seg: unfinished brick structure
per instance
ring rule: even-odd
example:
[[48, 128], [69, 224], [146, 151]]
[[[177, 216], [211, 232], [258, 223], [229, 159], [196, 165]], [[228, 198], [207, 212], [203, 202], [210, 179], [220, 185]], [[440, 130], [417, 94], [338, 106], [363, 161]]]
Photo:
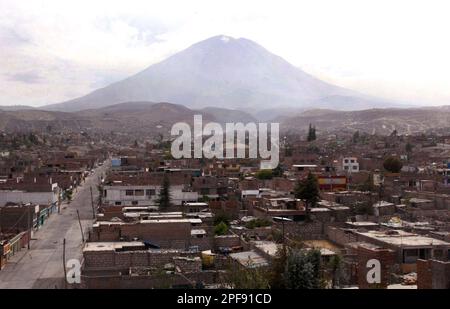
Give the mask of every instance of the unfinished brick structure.
[[435, 260], [423, 260], [419, 259], [417, 262], [417, 285], [418, 289], [450, 289], [450, 262], [446, 262]]
[[[202, 263], [199, 255], [188, 251], [171, 249], [166, 250], [152, 249], [146, 248], [145, 244], [141, 242], [117, 242], [103, 243], [99, 242], [97, 243], [87, 243], [83, 251], [84, 262], [82, 269], [82, 277], [84, 281], [84, 285], [89, 288], [97, 288], [150, 287], [168, 285], [178, 285], [188, 284], [192, 283], [181, 275], [185, 273], [193, 274], [200, 273], [202, 269]], [[166, 277], [166, 270], [168, 266], [172, 271], [172, 275]]]
[[94, 224], [92, 233], [90, 235], [90, 241], [96, 242], [109, 241], [117, 241], [121, 240], [128, 241], [135, 239], [148, 241], [163, 248], [185, 249], [189, 247], [191, 236], [191, 222], [187, 219], [181, 220], [145, 220], [134, 223], [112, 222], [101, 222]]
[[[357, 270], [358, 286], [363, 289], [374, 288], [385, 288], [389, 285], [390, 281], [390, 277], [396, 258], [395, 251], [363, 243], [357, 247], [357, 256], [358, 266]], [[379, 283], [369, 283], [367, 279], [368, 272], [373, 268], [367, 267], [368, 261], [373, 259], [379, 261], [380, 265], [380, 279], [381, 279]]]

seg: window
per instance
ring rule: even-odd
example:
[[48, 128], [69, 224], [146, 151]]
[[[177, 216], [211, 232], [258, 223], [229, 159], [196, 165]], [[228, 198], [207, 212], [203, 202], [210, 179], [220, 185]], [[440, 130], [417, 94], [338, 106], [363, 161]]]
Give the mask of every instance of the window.
[[132, 201], [132, 205], [134, 206], [138, 205], [138, 201]]
[[115, 204], [115, 206], [120, 206], [123, 204], [119, 201], [116, 201]]
[[357, 168], [357, 166], [353, 166], [353, 170], [356, 170]]
[[144, 190], [135, 190], [134, 195], [137, 196], [144, 196]]
[[439, 260], [440, 259], [442, 259], [444, 255], [444, 253], [442, 249], [435, 249], [433, 252], [433, 257]]
[[148, 196], [152, 196], [156, 194], [155, 190], [153, 189], [147, 189], [146, 192], [147, 197]]
[[353, 160], [350, 160], [351, 163], [355, 163], [355, 160], [351, 159]]
[[345, 159], [344, 162], [347, 163], [350, 161], [347, 159]]
[[417, 249], [404, 249], [403, 252], [403, 262], [406, 263], [415, 263], [417, 259], [419, 256], [419, 250]]
[[348, 166], [345, 166], [344, 169], [347, 170], [349, 169]]
[[128, 196], [134, 196], [134, 190], [126, 190], [125, 195]]

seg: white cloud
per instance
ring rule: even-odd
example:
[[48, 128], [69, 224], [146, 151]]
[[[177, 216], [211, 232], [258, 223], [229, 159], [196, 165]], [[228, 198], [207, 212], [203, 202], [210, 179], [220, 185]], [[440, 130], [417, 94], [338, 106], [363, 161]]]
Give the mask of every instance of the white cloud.
[[[449, 7], [445, 1], [362, 1], [358, 0], [328, 1], [260, 1], [255, 0], [237, 1], [174, 1], [59, 1], [55, 0], [27, 1], [0, 0], [0, 93], [0, 104], [46, 104], [76, 97], [116, 80], [126, 77], [200, 40], [219, 34], [252, 39], [296, 65], [325, 80], [363, 92], [388, 98], [432, 104], [450, 104], [450, 43], [446, 38], [450, 23], [446, 15]], [[39, 77], [39, 82], [31, 82], [31, 73]], [[23, 77], [21, 81], [10, 76]]]

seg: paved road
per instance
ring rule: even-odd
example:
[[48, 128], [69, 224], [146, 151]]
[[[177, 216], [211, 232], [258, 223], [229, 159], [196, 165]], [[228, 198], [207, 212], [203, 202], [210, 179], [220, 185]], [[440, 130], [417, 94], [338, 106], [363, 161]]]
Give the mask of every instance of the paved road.
[[5, 268], [0, 271], [0, 288], [64, 288], [64, 272], [62, 256], [63, 254], [63, 239], [66, 238], [66, 261], [75, 258], [81, 260], [82, 239], [76, 211], [79, 211], [85, 236], [92, 225], [92, 211], [90, 189], [92, 186], [95, 201], [98, 195], [98, 191], [96, 187], [99, 181], [99, 177], [108, 169], [108, 163], [101, 167], [97, 168], [92, 175], [88, 176], [83, 184], [78, 187], [77, 191], [73, 196], [73, 201], [68, 205], [64, 203], [61, 206], [61, 214], [53, 213], [39, 231], [35, 232], [31, 244], [31, 250], [25, 248], [9, 260]]

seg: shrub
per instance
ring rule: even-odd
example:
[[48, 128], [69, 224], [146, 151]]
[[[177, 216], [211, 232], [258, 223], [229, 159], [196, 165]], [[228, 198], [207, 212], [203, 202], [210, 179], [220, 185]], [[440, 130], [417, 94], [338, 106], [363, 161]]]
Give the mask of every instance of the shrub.
[[250, 221], [245, 224], [245, 227], [249, 229], [253, 229], [259, 227], [271, 226], [272, 224], [272, 222], [266, 219], [262, 219], [258, 218]]
[[219, 236], [221, 235], [225, 235], [228, 231], [228, 226], [224, 222], [220, 222], [219, 224], [214, 227], [214, 234]]

